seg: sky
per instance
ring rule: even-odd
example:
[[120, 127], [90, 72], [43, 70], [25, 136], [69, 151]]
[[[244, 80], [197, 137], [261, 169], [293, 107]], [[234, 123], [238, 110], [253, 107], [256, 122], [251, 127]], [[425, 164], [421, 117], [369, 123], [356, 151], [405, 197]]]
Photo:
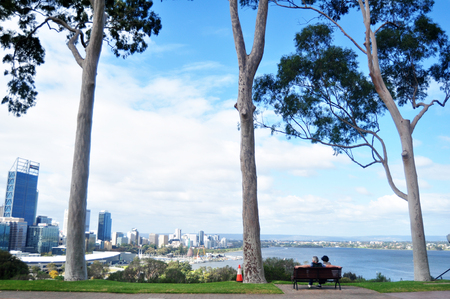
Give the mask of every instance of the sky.
[[[239, 116], [234, 106], [237, 97], [238, 69], [227, 0], [207, 0], [154, 2], [153, 10], [162, 18], [162, 29], [159, 35], [150, 37], [148, 51], [125, 58], [115, 58], [105, 42], [98, 70], [93, 123], [88, 198], [88, 207], [91, 211], [90, 228], [96, 231], [99, 211], [108, 210], [112, 215], [112, 231], [126, 232], [136, 227], [141, 233], [173, 233], [177, 227], [184, 233], [242, 233], [242, 189], [239, 155], [240, 133], [238, 129]], [[362, 169], [343, 155], [334, 156], [331, 148], [271, 134], [269, 130], [257, 129], [255, 137], [259, 211], [261, 234], [341, 236], [410, 235], [410, 229], [407, 203], [392, 193], [380, 164]], [[46, 62], [37, 69], [36, 85], [39, 93], [37, 104], [19, 119], [8, 112], [6, 105], [0, 105], [0, 202], [4, 202], [7, 173], [18, 156], [40, 163], [38, 215], [45, 215], [60, 223], [62, 229], [64, 211], [68, 206], [77, 112], [81, 82], [81, 69], [76, 63], [65, 43], [65, 36], [43, 27], [39, 33], [46, 51]], [[450, 231], [450, 107], [433, 106], [420, 121], [413, 134], [425, 230], [425, 235], [445, 237]], [[294, 52], [293, 36], [309, 23], [317, 21], [315, 14], [281, 8], [270, 5], [265, 52], [256, 76], [276, 72], [280, 57]], [[392, 121], [387, 114], [381, 120], [381, 135], [386, 142], [395, 183], [404, 191], [405, 181], [401, 162], [399, 138]], [[255, 11], [247, 8], [239, 10], [248, 52], [250, 52], [254, 29]], [[355, 14], [343, 20], [343, 24], [361, 44], [364, 33], [361, 15]], [[438, 0], [432, 15], [445, 31], [450, 30], [448, 19], [443, 13], [449, 10], [450, 2]], [[405, 106], [401, 112], [411, 120], [417, 112]], [[431, 85], [430, 98], [442, 98], [437, 86]], [[338, 31], [334, 40], [343, 45], [352, 46]], [[0, 94], [5, 95], [7, 78], [0, 76]], [[361, 70], [365, 70], [365, 59], [360, 57]], [[367, 153], [357, 153], [362, 159]]]

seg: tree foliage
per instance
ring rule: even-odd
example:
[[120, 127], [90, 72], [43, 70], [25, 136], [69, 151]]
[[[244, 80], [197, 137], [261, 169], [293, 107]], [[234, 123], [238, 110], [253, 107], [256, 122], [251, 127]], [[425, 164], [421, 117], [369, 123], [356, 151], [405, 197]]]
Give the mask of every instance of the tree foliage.
[[[280, 123], [262, 125], [284, 133], [291, 137], [303, 138], [333, 146], [336, 153], [346, 152], [352, 160], [365, 167], [374, 163], [385, 163], [384, 144], [379, 136], [378, 118], [386, 112], [386, 106], [378, 95], [370, 78], [360, 72], [357, 60], [357, 52], [333, 44], [333, 26], [338, 23], [309, 25], [295, 36], [296, 53], [282, 57], [278, 67], [277, 76], [265, 75], [255, 80], [254, 101], [260, 103], [262, 108], [273, 107], [276, 114], [283, 118], [284, 128], [280, 129]], [[384, 82], [390, 93], [399, 106], [409, 104], [414, 108], [423, 107], [423, 112], [416, 117], [414, 125], [428, 108], [435, 103], [444, 106], [450, 95], [449, 45], [447, 37], [443, 29], [426, 15], [431, 9], [434, 1], [371, 1], [370, 20], [372, 24], [376, 24], [380, 27], [376, 32], [378, 59]], [[330, 20], [337, 21], [353, 8], [359, 9], [358, 1], [318, 1], [318, 8]], [[445, 94], [443, 99], [426, 103], [428, 86], [434, 81], [439, 83]], [[352, 149], [367, 145], [373, 152], [372, 161], [361, 163], [354, 159]], [[278, 1], [287, 3], [294, 8], [303, 8], [294, 1]]]
[[22, 261], [8, 252], [6, 251], [0, 250], [0, 280], [10, 279], [16, 276], [24, 275], [28, 275], [29, 271], [28, 266]]
[[108, 272], [109, 271], [109, 267], [98, 261], [94, 261], [91, 265], [87, 267], [87, 270], [88, 278], [99, 279], [103, 279]]
[[[276, 114], [281, 116], [285, 124], [284, 132], [289, 136], [301, 138], [332, 145], [340, 152], [340, 146], [346, 147], [356, 142], [367, 134], [359, 129], [378, 131], [378, 117], [385, 108], [384, 104], [379, 100], [371, 82], [364, 75], [358, 71], [358, 64], [356, 60], [356, 53], [352, 50], [332, 45], [332, 29], [324, 24], [307, 26], [295, 37], [296, 53], [282, 58], [278, 68], [278, 76], [266, 75], [255, 79], [254, 101], [258, 103], [263, 103], [274, 108]], [[278, 125], [273, 125], [272, 130], [278, 130]]]
[[[39, 29], [44, 26], [59, 32], [68, 30], [67, 40], [80, 36], [82, 47], [86, 48], [89, 44], [93, 14], [91, 0], [5, 0], [0, 3], [0, 46], [7, 51], [2, 61], [10, 67], [3, 72], [9, 78], [7, 94], [2, 98], [2, 104], [8, 104], [8, 110], [16, 116], [22, 115], [31, 107], [35, 105], [37, 94], [35, 83], [36, 67], [44, 63], [45, 50], [38, 36]], [[105, 22], [104, 39], [108, 44], [115, 56], [124, 58], [131, 54], [143, 52], [148, 46], [145, 37], [154, 34], [158, 34], [161, 27], [161, 21], [157, 14], [150, 10], [153, 4], [152, 0], [100, 0], [105, 2]], [[17, 25], [13, 28], [8, 28], [4, 21], [17, 21]]]
[[291, 280], [291, 276], [294, 270], [294, 266], [300, 265], [292, 259], [285, 259], [273, 257], [264, 259], [264, 271], [266, 278], [266, 280], [270, 281], [279, 280], [283, 280], [287, 281]]

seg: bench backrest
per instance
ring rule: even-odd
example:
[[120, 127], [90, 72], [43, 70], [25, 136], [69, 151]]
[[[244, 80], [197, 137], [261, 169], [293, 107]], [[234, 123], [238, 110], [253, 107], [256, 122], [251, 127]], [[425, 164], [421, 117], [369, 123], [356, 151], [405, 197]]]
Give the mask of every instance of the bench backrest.
[[334, 279], [341, 278], [341, 275], [342, 267], [325, 267], [321, 268], [315, 267], [295, 267], [294, 269], [293, 278], [296, 279]]

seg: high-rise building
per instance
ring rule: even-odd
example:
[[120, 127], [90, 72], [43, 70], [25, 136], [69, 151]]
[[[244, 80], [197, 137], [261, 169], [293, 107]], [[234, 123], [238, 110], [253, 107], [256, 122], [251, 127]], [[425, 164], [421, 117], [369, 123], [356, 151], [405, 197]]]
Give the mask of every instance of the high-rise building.
[[38, 198], [38, 192], [37, 188], [39, 172], [39, 163], [34, 162], [21, 158], [17, 158], [8, 174], [4, 208], [3, 217], [9, 217], [22, 218], [26, 221], [28, 225], [33, 225], [35, 222]]
[[95, 233], [91, 232], [85, 232], [85, 250], [88, 252], [92, 252], [94, 249], [95, 251], [96, 243], [96, 237]]
[[111, 213], [105, 210], [103, 210], [99, 212], [98, 227], [97, 240], [107, 241], [111, 241], [111, 228], [112, 224]]
[[121, 232], [113, 232], [112, 234], [112, 238], [111, 242], [113, 246], [118, 246], [118, 245], [117, 241], [119, 237], [123, 237], [125, 235]]
[[50, 218], [46, 216], [37, 216], [36, 219], [36, 225], [40, 223], [51, 224], [52, 224], [52, 218]]
[[205, 245], [204, 242], [204, 231], [199, 231], [198, 236], [198, 245], [200, 246]]
[[175, 229], [174, 238], [174, 239], [181, 240], [181, 229], [177, 229], [179, 228]]
[[27, 252], [29, 249], [33, 252], [44, 253], [52, 252], [52, 248], [58, 246], [59, 238], [59, 228], [58, 226], [45, 223], [40, 223], [37, 225], [29, 226], [27, 233]]
[[132, 244], [139, 245], [139, 233], [137, 229], [135, 228], [133, 228], [132, 231], [128, 232], [127, 235], [128, 240], [128, 244]]
[[159, 235], [158, 240], [158, 247], [162, 247], [168, 244], [168, 235]]
[[[67, 236], [68, 222], [68, 209], [65, 209], [64, 213], [63, 228], [63, 235], [66, 236]], [[90, 224], [90, 211], [88, 208], [86, 211], [86, 219], [85, 228], [85, 232], [89, 232]]]
[[9, 250], [10, 229], [10, 223], [6, 222], [0, 222], [0, 250], [7, 251]]
[[27, 231], [27, 224], [23, 218], [4, 217], [0, 217], [0, 223], [8, 223], [10, 227], [9, 250], [13, 250], [22, 251], [25, 247], [26, 243]]
[[150, 233], [149, 236], [148, 241], [149, 239], [149, 244], [155, 244], [153, 245], [158, 246], [158, 234], [152, 233]]

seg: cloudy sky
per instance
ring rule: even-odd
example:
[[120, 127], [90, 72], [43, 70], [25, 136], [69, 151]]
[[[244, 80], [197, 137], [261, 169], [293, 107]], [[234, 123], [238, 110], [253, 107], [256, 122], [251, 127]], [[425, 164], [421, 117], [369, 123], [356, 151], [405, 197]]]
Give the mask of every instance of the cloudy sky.
[[[112, 213], [113, 231], [126, 232], [136, 227], [140, 232], [173, 233], [177, 227], [186, 233], [203, 230], [207, 233], [242, 233], [242, 207], [239, 147], [238, 114], [234, 107], [237, 95], [238, 68], [232, 34], [227, 0], [196, 0], [192, 1], [155, 1], [154, 10], [161, 16], [163, 27], [159, 36], [152, 37], [147, 51], [124, 60], [113, 56], [108, 46], [104, 45], [98, 73], [92, 142], [88, 205], [91, 210], [91, 230], [97, 230], [98, 212], [105, 209]], [[387, 183], [382, 167], [375, 165], [365, 170], [354, 164], [345, 155], [334, 156], [331, 148], [271, 135], [269, 130], [257, 129], [256, 137], [259, 209], [262, 234], [288, 234], [333, 236], [410, 235], [407, 203], [394, 195]], [[81, 76], [81, 71], [65, 44], [65, 36], [42, 28], [40, 33], [46, 50], [46, 63], [38, 68], [37, 83], [39, 94], [37, 103], [24, 117], [17, 118], [8, 113], [5, 105], [0, 106], [0, 194], [5, 194], [6, 176], [17, 156], [40, 163], [38, 215], [48, 216], [61, 223], [68, 202]], [[419, 123], [413, 135], [426, 234], [443, 237], [450, 232], [450, 109], [433, 106]], [[280, 56], [294, 52], [293, 37], [315, 16], [301, 11], [290, 11], [270, 6], [265, 53], [257, 75], [276, 72]], [[405, 189], [398, 136], [390, 118], [384, 117], [381, 122], [395, 181], [401, 189]], [[240, 11], [248, 52], [251, 46], [255, 12], [250, 9]], [[361, 43], [364, 33], [361, 17], [357, 15], [343, 22]], [[433, 15], [446, 31], [450, 30], [448, 18], [439, 12], [449, 11], [450, 3], [440, 0]], [[433, 86], [429, 96], [437, 99], [441, 96], [437, 87]], [[6, 77], [0, 78], [1, 95], [6, 91]], [[411, 119], [416, 111], [406, 108], [402, 111]], [[335, 40], [345, 42], [337, 33]], [[357, 153], [362, 157], [368, 153]]]

